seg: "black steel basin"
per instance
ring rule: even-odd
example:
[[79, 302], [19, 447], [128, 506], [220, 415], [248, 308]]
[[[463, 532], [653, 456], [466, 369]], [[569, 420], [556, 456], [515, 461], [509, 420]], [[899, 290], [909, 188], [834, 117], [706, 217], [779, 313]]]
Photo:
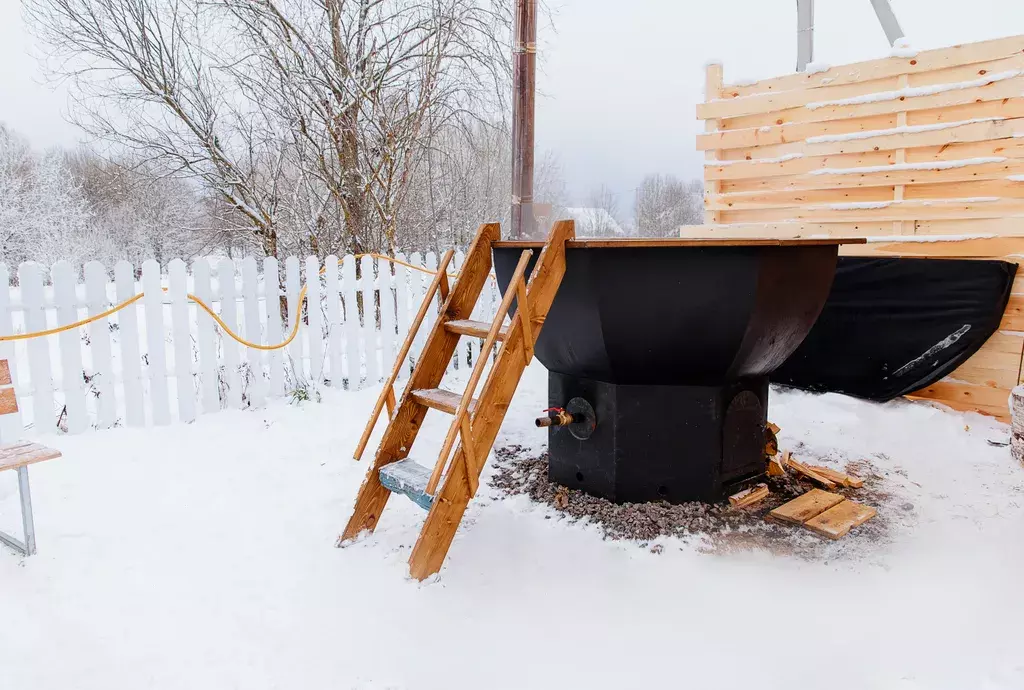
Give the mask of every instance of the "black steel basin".
[[[766, 375], [782, 365], [808, 334], [827, 299], [836, 267], [838, 243], [765, 245], [698, 246], [680, 243], [674, 246], [569, 247], [566, 253], [567, 270], [537, 344], [535, 354], [550, 371], [617, 384], [717, 384], [745, 377]], [[493, 249], [497, 281], [504, 292], [525, 243], [502, 243]]]

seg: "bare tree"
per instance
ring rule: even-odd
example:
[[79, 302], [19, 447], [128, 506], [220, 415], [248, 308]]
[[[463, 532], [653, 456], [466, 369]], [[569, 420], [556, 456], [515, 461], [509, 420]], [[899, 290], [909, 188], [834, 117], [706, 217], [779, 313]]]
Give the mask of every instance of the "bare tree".
[[683, 182], [671, 175], [654, 174], [646, 176], [637, 191], [635, 214], [638, 235], [645, 237], [668, 237], [677, 236], [681, 225], [701, 224], [703, 218], [702, 191], [702, 182], [698, 180]]
[[26, 0], [30, 22], [59, 59], [54, 73], [70, 78], [81, 116], [79, 121], [90, 133], [163, 168], [199, 180], [220, 198], [224, 221], [231, 222], [263, 252], [276, 256], [281, 242], [324, 255], [333, 251], [389, 248], [395, 244], [397, 218], [409, 192], [416, 161], [435, 132], [454, 123], [470, 121], [490, 109], [500, 111], [509, 66], [505, 46], [511, 16], [503, 0]]

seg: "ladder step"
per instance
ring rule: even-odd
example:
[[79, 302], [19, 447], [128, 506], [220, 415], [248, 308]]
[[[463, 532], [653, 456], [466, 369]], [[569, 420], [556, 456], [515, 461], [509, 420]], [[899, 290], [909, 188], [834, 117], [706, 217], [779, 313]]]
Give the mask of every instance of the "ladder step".
[[[481, 338], [486, 338], [492, 324], [485, 322], [465, 319], [463, 320], [454, 320], [446, 322], [444, 326], [447, 331], [456, 334]], [[499, 331], [497, 336], [497, 340], [503, 340], [507, 334], [507, 328], [502, 327]]]
[[433, 497], [427, 494], [425, 490], [430, 477], [430, 470], [411, 459], [407, 458], [396, 462], [388, 464], [380, 468], [379, 475], [381, 484], [390, 491], [403, 494], [425, 510], [430, 510], [433, 502]]
[[[453, 392], [442, 389], [436, 388], [434, 389], [418, 389], [411, 392], [412, 398], [418, 402], [431, 408], [453, 415], [455, 414], [462, 396]], [[477, 400], [473, 399], [470, 404], [469, 411], [472, 415], [474, 413], [477, 405]]]

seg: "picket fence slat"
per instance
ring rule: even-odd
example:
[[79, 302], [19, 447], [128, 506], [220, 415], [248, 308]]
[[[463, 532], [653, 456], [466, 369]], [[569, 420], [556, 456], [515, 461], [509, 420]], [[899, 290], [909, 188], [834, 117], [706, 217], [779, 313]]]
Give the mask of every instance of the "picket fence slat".
[[[67, 432], [74, 434], [81, 433], [89, 426], [85, 403], [82, 354], [79, 342], [81, 335], [78, 329], [61, 331], [58, 336], [61, 367], [61, 382], [64, 395], [64, 413]], [[51, 272], [58, 325], [64, 326], [78, 321], [78, 309], [74, 306], [77, 280], [70, 263], [66, 261], [60, 261], [54, 265]]]
[[[221, 409], [217, 375], [218, 371], [218, 361], [215, 326], [214, 321], [207, 314], [203, 313], [196, 306], [195, 311], [197, 320], [196, 343], [198, 348], [200, 396], [202, 403], [202, 413], [207, 414]], [[205, 303], [212, 306], [214, 302], [211, 284], [211, 268], [207, 259], [198, 259], [193, 264], [193, 293]]]
[[[430, 273], [403, 265], [405, 261], [433, 272], [437, 268], [437, 254], [396, 254], [397, 260], [328, 256], [322, 265], [316, 257], [285, 259], [283, 293], [280, 266], [276, 259], [217, 260], [197, 259], [189, 267], [179, 259], [169, 262], [164, 275], [158, 262], [147, 260], [138, 274], [129, 262], [119, 261], [111, 274], [97, 261], [85, 265], [79, 285], [75, 266], [60, 261], [48, 271], [35, 263], [18, 266], [16, 286], [11, 286], [11, 271], [0, 263], [0, 334], [37, 331], [77, 322], [85, 314], [96, 315], [141, 293], [141, 299], [107, 318], [56, 335], [0, 345], [0, 358], [8, 358], [23, 414], [0, 418], [0, 442], [19, 437], [26, 422], [47, 433], [61, 428], [70, 433], [115, 426], [121, 414], [127, 426], [164, 425], [175, 419], [186, 422], [223, 408], [259, 407], [290, 391], [325, 385], [352, 390], [380, 384], [406, 337], [431, 279]], [[245, 347], [224, 333], [206, 313], [190, 301], [189, 292], [211, 307], [231, 330], [253, 343], [279, 343], [290, 334], [294, 318], [300, 322], [299, 334], [287, 348], [268, 351]], [[407, 379], [430, 330], [439, 317], [439, 299], [435, 296], [398, 377]], [[493, 357], [493, 353], [479, 353], [480, 339], [463, 338], [450, 363], [451, 370], [468, 370], [479, 355]], [[490, 280], [473, 316], [488, 322], [500, 296]], [[464, 264], [464, 254], [458, 251], [450, 271]], [[309, 300], [301, 306], [297, 299], [304, 283]], [[282, 318], [282, 293], [288, 317]]]
[[[108, 320], [99, 320], [91, 323], [88, 328], [91, 359], [90, 385], [96, 397], [96, 424], [98, 428], [109, 428], [115, 424], [117, 411], [114, 381], [114, 371], [110, 333], [111, 329]], [[107, 287], [109, 278], [106, 270], [100, 262], [93, 261], [86, 264], [84, 268], [87, 307], [88, 315], [94, 316], [106, 310], [109, 306]], [[3, 276], [0, 276], [0, 285], [4, 285]]]
[[178, 403], [178, 416], [180, 421], [189, 422], [196, 420], [196, 411], [195, 388], [192, 365], [191, 327], [187, 294], [187, 279], [186, 266], [182, 260], [176, 259], [171, 261], [168, 267], [169, 291], [172, 300], [171, 311], [173, 352], [176, 387], [175, 392]]
[[[410, 312], [409, 295], [409, 289], [410, 269], [398, 262], [395, 266], [396, 299], [397, 311], [397, 343], [404, 343], [407, 338], [413, 313]], [[399, 379], [405, 378], [409, 375], [408, 359], [399, 371]], [[408, 262], [404, 253], [397, 253], [396, 258], [401, 262]]]
[[[48, 340], [39, 338], [29, 340], [27, 344], [29, 370], [32, 393], [33, 424], [38, 431], [51, 432], [55, 429], [54, 420], [54, 392]], [[25, 328], [27, 332], [45, 330], [48, 326], [44, 305], [44, 288], [41, 267], [37, 264], [28, 263], [19, 266], [19, 282], [24, 306]]]
[[[227, 406], [231, 408], [239, 408], [243, 406], [240, 366], [239, 344], [225, 333], [220, 333], [223, 367], [223, 376]], [[234, 332], [238, 332], [237, 307], [235, 285], [234, 265], [232, 261], [225, 259], [218, 263], [217, 272], [220, 306], [220, 316], [226, 326]]]
[[161, 280], [160, 265], [154, 260], [146, 260], [142, 266], [142, 271], [144, 295], [147, 350], [146, 358], [153, 423], [157, 425], [165, 425], [171, 422], [167, 376], [166, 343], [163, 308], [163, 294]]
[[362, 368], [359, 343], [361, 339], [360, 322], [356, 291], [356, 280], [355, 259], [353, 255], [348, 255], [343, 258], [342, 271], [342, 282], [344, 302], [344, 311], [346, 323], [346, 354], [348, 382], [349, 389], [354, 389], [360, 387], [362, 379]]
[[[255, 257], [246, 257], [242, 262], [242, 284], [243, 308], [245, 323], [245, 338], [251, 342], [261, 344], [265, 342], [262, 336], [262, 327], [259, 308], [258, 289], [258, 269]], [[263, 353], [260, 349], [243, 348], [248, 365], [251, 382], [249, 386], [249, 404], [253, 407], [263, 407], [267, 394], [267, 384], [264, 376]]]
[[342, 324], [341, 303], [338, 278], [338, 260], [336, 256], [330, 254], [325, 260], [324, 266], [325, 286], [325, 307], [327, 315], [327, 327], [329, 370], [329, 378], [333, 387], [338, 388], [343, 387], [342, 354]]
[[[285, 280], [288, 311], [290, 322], [286, 327], [290, 333], [295, 321], [302, 322], [302, 313], [299, 302], [300, 286], [300, 267], [298, 259], [294, 256], [287, 258], [285, 262], [286, 276]], [[288, 354], [291, 360], [291, 366], [295, 380], [293, 388], [307, 380], [303, 363], [302, 332], [292, 341], [288, 348]]]
[[[134, 427], [144, 426], [146, 420], [141, 368], [141, 358], [138, 322], [139, 301], [118, 312], [118, 331], [121, 353], [125, 408], [125, 420], [127, 425]], [[136, 295], [134, 270], [131, 264], [122, 260], [115, 265], [116, 300], [120, 303]]]
[[[278, 261], [272, 257], [264, 259], [263, 272], [267, 337], [267, 344], [278, 344], [283, 341], [284, 337], [282, 330], [279, 272]], [[284, 386], [284, 376], [283, 355], [281, 349], [268, 351], [267, 361], [269, 370], [269, 395], [274, 396], [282, 395], [285, 391]]]
[[[0, 321], [0, 335], [14, 335], [13, 322], [13, 315], [10, 308], [10, 291], [6, 288], [10, 283], [10, 273], [6, 265], [0, 264]], [[20, 407], [17, 413], [0, 416], [0, 443], [8, 443], [18, 440], [22, 434], [24, 427]], [[23, 400], [24, 391], [19, 373], [18, 360], [14, 344], [10, 342], [2, 342], [0, 346], [0, 357], [8, 361], [13, 382], [17, 396]]]
[[311, 382], [315, 384], [322, 381], [324, 358], [323, 327], [323, 314], [321, 302], [321, 295], [320, 266], [317, 257], [308, 257], [305, 262], [305, 274], [307, 289], [307, 311], [308, 315], [307, 326], [307, 338], [309, 357], [309, 366]]

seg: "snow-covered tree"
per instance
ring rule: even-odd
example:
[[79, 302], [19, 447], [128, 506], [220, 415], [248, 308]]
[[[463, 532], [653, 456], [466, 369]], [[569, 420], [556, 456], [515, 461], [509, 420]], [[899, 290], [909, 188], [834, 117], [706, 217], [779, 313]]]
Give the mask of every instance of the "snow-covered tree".
[[686, 183], [671, 175], [654, 174], [645, 177], [637, 193], [635, 213], [638, 235], [645, 237], [677, 237], [681, 225], [701, 224], [703, 218], [702, 183], [699, 179]]

